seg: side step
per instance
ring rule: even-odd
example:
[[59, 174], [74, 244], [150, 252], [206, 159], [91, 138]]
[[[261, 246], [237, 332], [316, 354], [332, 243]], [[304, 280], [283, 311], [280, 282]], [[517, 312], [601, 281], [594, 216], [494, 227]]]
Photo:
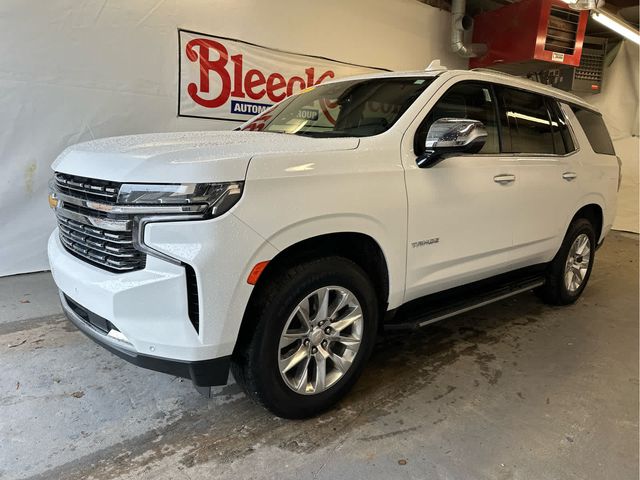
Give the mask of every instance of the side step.
[[384, 329], [388, 331], [413, 329], [431, 324], [507, 298], [536, 288], [544, 284], [545, 280], [543, 276], [532, 276], [506, 282], [479, 282], [466, 287], [460, 287], [426, 297], [411, 303], [401, 308], [395, 318], [399, 319], [384, 325]]

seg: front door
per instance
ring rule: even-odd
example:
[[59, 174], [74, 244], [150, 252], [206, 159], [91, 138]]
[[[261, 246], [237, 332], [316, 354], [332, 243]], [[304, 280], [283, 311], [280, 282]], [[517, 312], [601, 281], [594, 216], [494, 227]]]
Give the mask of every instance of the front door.
[[[474, 82], [459, 82], [450, 86], [434, 105], [423, 119], [417, 118], [418, 127], [408, 128], [409, 135], [415, 131], [414, 149], [419, 151], [431, 123], [439, 118], [467, 118], [481, 121], [487, 129], [488, 138], [480, 153], [453, 156], [445, 159], [430, 168], [419, 168], [415, 162], [405, 161], [405, 173], [408, 201], [408, 236], [407, 273], [405, 301], [495, 275], [509, 270], [510, 266], [518, 185], [515, 173], [516, 160], [510, 156], [500, 156], [499, 130], [493, 89], [490, 84]], [[403, 149], [408, 144], [403, 140]]]

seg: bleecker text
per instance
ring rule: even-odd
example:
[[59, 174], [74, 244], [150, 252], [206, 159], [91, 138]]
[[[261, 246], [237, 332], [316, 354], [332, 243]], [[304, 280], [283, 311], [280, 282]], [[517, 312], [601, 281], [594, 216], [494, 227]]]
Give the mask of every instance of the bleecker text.
[[[276, 103], [298, 91], [318, 84], [327, 79], [335, 78], [335, 73], [331, 70], [326, 70], [316, 79], [316, 72], [314, 67], [305, 68], [303, 76], [292, 76], [288, 78], [279, 73], [272, 73], [268, 75], [257, 69], [249, 69], [245, 73], [242, 54], [230, 55], [226, 47], [222, 43], [211, 39], [197, 38], [187, 42], [185, 51], [187, 58], [192, 62], [199, 62], [199, 84], [193, 82], [188, 85], [187, 90], [190, 97], [198, 104], [207, 108], [217, 108], [227, 103], [231, 98], [238, 99], [248, 98], [250, 107], [241, 109], [241, 102], [234, 102], [237, 113], [258, 113], [259, 109], [266, 106], [251, 101], [257, 101], [261, 100]], [[222, 87], [220, 92], [215, 98], [210, 98], [211, 75], [216, 75]]]

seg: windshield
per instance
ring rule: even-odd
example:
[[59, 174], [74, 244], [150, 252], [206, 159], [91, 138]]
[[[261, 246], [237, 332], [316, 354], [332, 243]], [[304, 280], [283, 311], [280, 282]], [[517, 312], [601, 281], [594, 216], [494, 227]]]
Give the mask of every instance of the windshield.
[[312, 87], [272, 107], [242, 126], [241, 130], [273, 132], [318, 137], [360, 137], [376, 135], [389, 129], [431, 82], [432, 78], [418, 77], [395, 77], [345, 81]]

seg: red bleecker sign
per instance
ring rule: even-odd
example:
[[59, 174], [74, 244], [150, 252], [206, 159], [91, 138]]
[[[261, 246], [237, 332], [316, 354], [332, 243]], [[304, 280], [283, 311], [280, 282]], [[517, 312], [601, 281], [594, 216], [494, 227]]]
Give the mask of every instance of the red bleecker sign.
[[324, 58], [290, 53], [259, 46], [236, 40], [202, 34], [179, 29], [180, 61], [178, 115], [237, 121], [244, 121], [262, 112], [274, 104], [304, 89], [333, 79], [381, 70], [375, 68], [343, 63]]

